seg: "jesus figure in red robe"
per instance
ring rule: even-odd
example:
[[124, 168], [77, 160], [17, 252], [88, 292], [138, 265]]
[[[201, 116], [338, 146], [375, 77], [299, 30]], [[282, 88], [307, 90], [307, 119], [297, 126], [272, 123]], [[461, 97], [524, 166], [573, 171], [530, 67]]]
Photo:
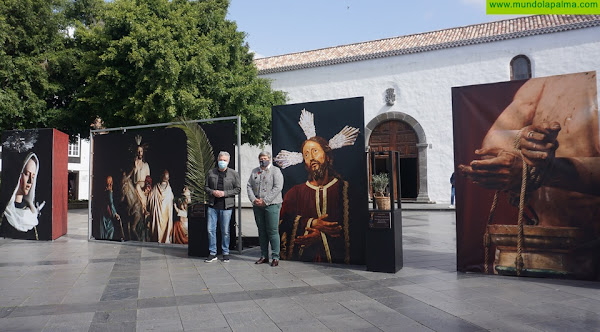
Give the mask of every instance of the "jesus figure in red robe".
[[282, 259], [336, 263], [349, 262], [349, 215], [348, 182], [344, 181], [332, 167], [333, 161], [332, 149], [326, 140], [318, 136], [314, 136], [303, 142], [302, 149], [302, 155], [305, 167], [308, 173], [308, 180], [291, 188], [285, 195], [280, 214], [280, 226]]

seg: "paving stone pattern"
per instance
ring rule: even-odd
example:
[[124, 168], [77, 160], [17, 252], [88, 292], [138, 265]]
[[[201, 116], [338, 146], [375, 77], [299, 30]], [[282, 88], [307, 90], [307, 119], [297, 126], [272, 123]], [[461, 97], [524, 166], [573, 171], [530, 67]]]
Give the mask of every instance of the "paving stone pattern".
[[189, 258], [185, 247], [143, 246], [130, 243], [87, 241], [87, 210], [69, 210], [69, 234], [53, 242], [43, 242], [0, 239], [0, 331], [489, 331], [600, 331], [600, 283], [580, 281], [488, 276], [456, 272], [454, 211], [403, 211], [404, 268], [396, 274], [366, 272], [363, 266], [330, 265], [282, 261], [278, 267], [253, 264], [261, 251], [257, 248], [246, 249], [241, 255], [233, 255], [230, 262], [204, 263], [202, 259]]

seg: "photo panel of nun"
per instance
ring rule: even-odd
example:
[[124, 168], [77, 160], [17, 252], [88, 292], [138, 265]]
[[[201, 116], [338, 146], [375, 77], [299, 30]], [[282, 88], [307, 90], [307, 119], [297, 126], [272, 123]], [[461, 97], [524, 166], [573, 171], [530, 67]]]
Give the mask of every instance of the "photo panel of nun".
[[67, 186], [67, 157], [68, 135], [52, 129], [33, 129], [25, 130], [5, 131], [2, 136], [2, 190], [0, 194], [0, 203], [3, 209], [0, 233], [6, 237], [21, 239], [44, 240], [52, 240], [66, 234]]

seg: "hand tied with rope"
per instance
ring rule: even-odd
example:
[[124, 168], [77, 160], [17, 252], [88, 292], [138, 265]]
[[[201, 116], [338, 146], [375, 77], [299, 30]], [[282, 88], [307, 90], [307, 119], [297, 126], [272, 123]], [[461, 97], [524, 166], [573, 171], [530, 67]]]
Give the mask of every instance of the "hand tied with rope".
[[[520, 142], [525, 127], [518, 131], [513, 142], [513, 147], [519, 154], [522, 160], [522, 174], [520, 192], [518, 193], [509, 190], [500, 190], [496, 191], [493, 200], [487, 222], [488, 226], [493, 222], [492, 221], [497, 206], [499, 193], [505, 191], [510, 194], [515, 202], [518, 196], [519, 200], [517, 243], [517, 255], [515, 261], [516, 276], [520, 276], [524, 268], [523, 250], [524, 248], [524, 216], [525, 204], [528, 199], [528, 194], [540, 188], [550, 170], [552, 163], [543, 168], [531, 166], [527, 164], [523, 155]], [[491, 241], [488, 227], [486, 227], [486, 231], [483, 238], [484, 250], [484, 270], [486, 274], [489, 273], [489, 249]], [[535, 131], [531, 130], [526, 135], [527, 138], [533, 138]], [[536, 148], [535, 142], [532, 149]]]

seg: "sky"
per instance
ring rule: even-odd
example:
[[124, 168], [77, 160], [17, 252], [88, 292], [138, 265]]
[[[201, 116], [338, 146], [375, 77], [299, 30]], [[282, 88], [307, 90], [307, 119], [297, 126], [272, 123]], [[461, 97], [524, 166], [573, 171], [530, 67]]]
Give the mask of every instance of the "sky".
[[399, 36], [512, 18], [515, 16], [485, 15], [485, 0], [303, 0], [231, 0], [227, 19], [237, 22], [238, 30], [246, 33], [246, 40], [256, 57], [273, 56]]

